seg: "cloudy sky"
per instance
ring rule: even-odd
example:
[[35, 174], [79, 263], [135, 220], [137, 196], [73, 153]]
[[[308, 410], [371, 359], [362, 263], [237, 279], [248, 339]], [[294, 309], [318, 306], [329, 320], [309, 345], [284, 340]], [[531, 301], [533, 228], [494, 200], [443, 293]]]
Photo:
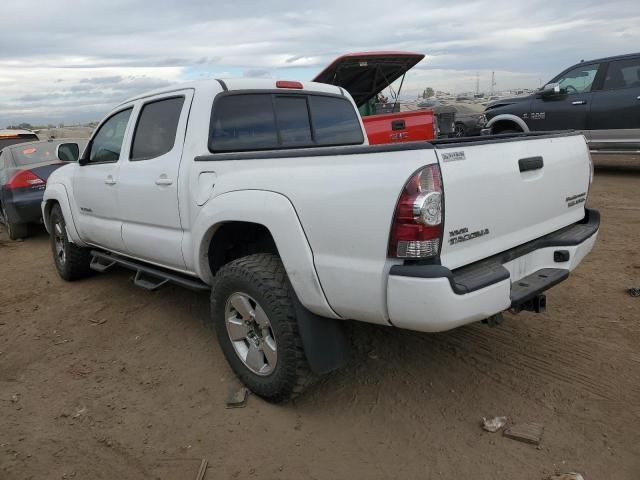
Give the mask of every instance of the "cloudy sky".
[[337, 56], [347, 52], [374, 50], [405, 50], [425, 53], [427, 57], [407, 75], [403, 92], [413, 98], [427, 86], [454, 92], [473, 91], [477, 72], [483, 89], [489, 89], [491, 70], [496, 72], [497, 89], [536, 87], [567, 66], [580, 60], [640, 50], [640, 1], [539, 0], [413, 1], [394, 2], [370, 0], [333, 1], [269, 0], [222, 2], [211, 0], [154, 1], [115, 0], [4, 0], [0, 33], [0, 128], [12, 123], [70, 123], [97, 120], [114, 105], [135, 94], [175, 82], [208, 77], [261, 76], [288, 79], [310, 79]]

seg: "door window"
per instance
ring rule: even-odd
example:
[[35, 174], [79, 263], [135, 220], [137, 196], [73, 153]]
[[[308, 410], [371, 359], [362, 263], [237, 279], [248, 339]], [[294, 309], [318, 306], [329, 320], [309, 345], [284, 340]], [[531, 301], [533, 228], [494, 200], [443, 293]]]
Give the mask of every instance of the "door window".
[[173, 97], [152, 102], [144, 105], [139, 115], [132, 143], [130, 161], [136, 161], [150, 159], [163, 155], [171, 151], [174, 147], [178, 124], [184, 101], [184, 97]]
[[582, 65], [575, 68], [555, 79], [555, 82], [559, 83], [562, 92], [571, 95], [590, 92], [592, 88], [599, 66], [599, 64], [593, 64], [589, 65]]
[[610, 90], [634, 87], [640, 87], [640, 58], [633, 58], [635, 59], [630, 59], [614, 61], [609, 64], [603, 88], [605, 90]]
[[92, 141], [88, 162], [92, 163], [101, 163], [116, 162], [120, 157], [121, 150], [128, 121], [132, 111], [132, 107], [117, 113], [108, 119], [100, 128]]

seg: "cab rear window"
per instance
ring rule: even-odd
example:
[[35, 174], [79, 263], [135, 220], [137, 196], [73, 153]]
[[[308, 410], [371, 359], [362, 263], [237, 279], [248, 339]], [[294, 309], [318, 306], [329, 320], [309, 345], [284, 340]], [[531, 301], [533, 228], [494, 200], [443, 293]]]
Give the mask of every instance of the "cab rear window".
[[364, 140], [360, 123], [353, 105], [346, 98], [324, 95], [308, 94], [245, 93], [224, 95], [218, 98], [213, 107], [209, 141], [210, 152], [235, 152], [293, 148], [307, 148], [317, 146], [333, 146], [362, 144]]

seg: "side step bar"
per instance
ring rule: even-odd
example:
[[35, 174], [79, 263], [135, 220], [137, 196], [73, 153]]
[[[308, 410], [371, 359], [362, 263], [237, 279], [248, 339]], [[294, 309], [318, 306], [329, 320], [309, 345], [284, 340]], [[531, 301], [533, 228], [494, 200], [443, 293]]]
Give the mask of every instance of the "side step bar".
[[167, 271], [158, 267], [152, 266], [126, 258], [116, 254], [92, 250], [90, 268], [98, 272], [103, 272], [116, 264], [135, 271], [134, 284], [147, 290], [153, 291], [170, 282], [180, 286], [199, 291], [205, 291], [211, 289], [208, 285], [194, 278], [174, 272]]

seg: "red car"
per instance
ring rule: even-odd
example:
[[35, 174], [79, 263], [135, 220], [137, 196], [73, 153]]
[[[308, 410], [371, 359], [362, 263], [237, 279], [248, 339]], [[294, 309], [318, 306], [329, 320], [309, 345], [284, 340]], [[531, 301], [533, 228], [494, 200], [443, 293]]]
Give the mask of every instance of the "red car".
[[398, 94], [401, 89], [405, 74], [424, 58], [424, 54], [392, 51], [384, 52], [367, 52], [346, 54], [338, 58], [312, 80], [342, 87], [352, 96], [361, 113], [370, 144], [381, 144], [401, 142], [430, 140], [451, 134], [454, 130], [454, 114], [444, 114], [436, 119], [433, 111], [428, 109], [405, 112], [399, 112], [400, 105], [396, 102], [375, 102], [381, 92], [395, 81], [402, 77]]

